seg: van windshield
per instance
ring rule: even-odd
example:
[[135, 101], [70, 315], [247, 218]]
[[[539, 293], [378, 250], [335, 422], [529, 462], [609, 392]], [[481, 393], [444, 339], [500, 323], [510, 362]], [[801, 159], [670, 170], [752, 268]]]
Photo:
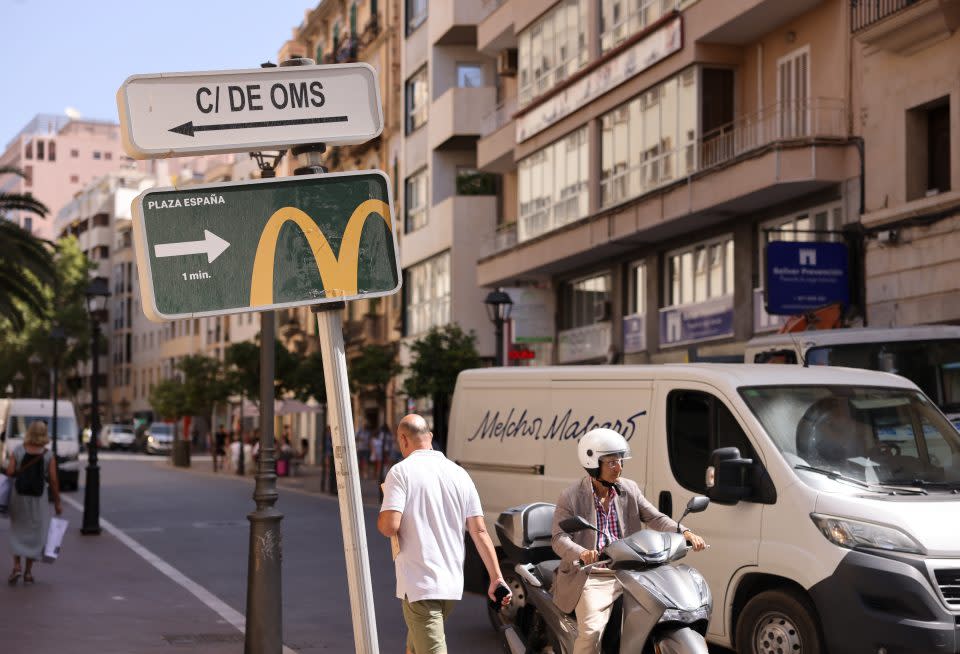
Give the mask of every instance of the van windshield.
[[[48, 427], [48, 433], [52, 439], [52, 419], [48, 416], [18, 416], [9, 416], [6, 430], [7, 438], [22, 439], [31, 423], [37, 420], [43, 421]], [[69, 416], [64, 417], [58, 416], [57, 421], [57, 441], [73, 440], [77, 439], [78, 431], [76, 423], [74, 418]]]
[[842, 366], [875, 370], [898, 374], [912, 381], [946, 413], [960, 413], [960, 338], [922, 341], [902, 341], [844, 344], [813, 347], [806, 352], [806, 364], [811, 365]]
[[922, 393], [908, 389], [843, 386], [771, 386], [742, 388], [740, 393], [791, 466], [809, 467], [869, 483], [950, 489], [960, 488], [960, 434]]

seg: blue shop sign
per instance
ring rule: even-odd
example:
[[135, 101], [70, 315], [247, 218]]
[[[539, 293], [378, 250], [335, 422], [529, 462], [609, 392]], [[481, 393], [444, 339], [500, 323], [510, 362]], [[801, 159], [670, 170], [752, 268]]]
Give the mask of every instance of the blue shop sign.
[[766, 309], [769, 314], [791, 315], [836, 302], [848, 305], [850, 296], [847, 247], [844, 243], [826, 242], [796, 242], [774, 241], [766, 245]]
[[696, 304], [660, 309], [660, 339], [661, 345], [667, 346], [709, 339], [734, 336], [733, 319], [733, 297], [729, 296]]

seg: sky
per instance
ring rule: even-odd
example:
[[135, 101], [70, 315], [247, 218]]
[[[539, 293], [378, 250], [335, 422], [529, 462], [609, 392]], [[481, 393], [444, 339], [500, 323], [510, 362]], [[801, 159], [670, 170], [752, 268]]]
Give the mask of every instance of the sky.
[[148, 0], [0, 0], [0, 52], [3, 62], [0, 72], [0, 150], [38, 113], [64, 114], [68, 106], [86, 118], [118, 121], [116, 92], [128, 76], [136, 74], [257, 68], [261, 62], [276, 61], [279, 50], [303, 19], [306, 10], [315, 7], [320, 0], [165, 0], [161, 3]]

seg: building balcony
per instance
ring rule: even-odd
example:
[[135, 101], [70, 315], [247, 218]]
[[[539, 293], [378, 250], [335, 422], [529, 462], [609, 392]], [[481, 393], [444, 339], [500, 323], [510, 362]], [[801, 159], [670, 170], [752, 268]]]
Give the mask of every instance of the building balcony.
[[495, 91], [494, 87], [486, 87], [468, 88], [454, 87], [449, 89], [431, 104], [429, 112], [429, 145], [431, 149], [447, 149], [452, 150], [473, 148], [481, 134], [484, 118], [494, 106]]
[[960, 26], [960, 0], [850, 0], [851, 29], [860, 43], [903, 55], [912, 54], [948, 37]]
[[481, 129], [481, 137], [477, 144], [477, 164], [480, 169], [502, 174], [515, 170], [514, 150], [516, 143], [516, 132], [513, 116], [517, 109], [516, 97], [512, 97], [496, 107], [484, 117]]
[[434, 45], [475, 45], [477, 37], [477, 26], [488, 15], [497, 8], [498, 3], [494, 0], [430, 0], [428, 15], [430, 43]]
[[823, 190], [832, 188], [858, 175], [859, 159], [847, 136], [847, 110], [841, 100], [820, 99], [798, 106], [775, 106], [707, 133], [695, 141], [614, 173], [600, 182], [600, 210], [590, 215], [587, 201], [587, 181], [567, 187], [559, 200], [530, 201], [531, 211], [519, 217], [517, 245], [496, 250], [479, 260], [477, 283], [481, 286], [505, 285], [533, 276], [549, 275], [623, 254], [624, 248], [649, 245], [729, 220], [733, 216], [750, 214]]
[[[403, 235], [400, 251], [402, 268], [406, 268], [450, 249], [455, 242], [472, 242], [472, 247], [476, 248], [481, 241], [480, 235], [490, 231], [495, 221], [497, 201], [496, 196], [454, 195], [430, 207], [426, 225], [419, 229]], [[469, 232], [479, 230], [476, 238]], [[474, 261], [477, 255], [474, 248]]]
[[509, 0], [481, 0], [481, 4], [493, 5], [493, 9], [479, 24], [477, 28], [477, 49], [487, 55], [493, 57], [497, 56], [502, 50], [517, 47], [517, 39], [514, 28], [514, 3]]
[[509, 249], [517, 245], [517, 222], [509, 223], [498, 225], [495, 231], [484, 240], [480, 248], [480, 257], [484, 258]]
[[780, 0], [728, 0], [722, 3], [699, 2], [692, 6], [686, 13], [691, 20], [688, 33], [694, 34], [703, 33], [702, 37], [696, 40], [708, 43], [721, 43], [742, 45], [754, 42], [791, 20], [808, 12], [824, 2], [824, 0], [791, 0], [787, 2]]

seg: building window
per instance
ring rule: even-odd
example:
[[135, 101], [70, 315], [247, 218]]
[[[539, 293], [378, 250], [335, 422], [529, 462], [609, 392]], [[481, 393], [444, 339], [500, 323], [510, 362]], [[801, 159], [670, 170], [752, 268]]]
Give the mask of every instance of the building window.
[[811, 106], [808, 100], [810, 93], [810, 47], [806, 46], [792, 52], [778, 60], [777, 93], [779, 109], [779, 138], [796, 138], [810, 135], [810, 112]]
[[440, 327], [450, 322], [450, 296], [451, 290], [450, 267], [450, 253], [446, 252], [409, 268], [406, 272], [407, 276], [406, 290], [407, 294], [406, 327], [406, 335], [413, 336], [426, 332], [433, 327]]
[[646, 267], [644, 263], [640, 262], [632, 265], [629, 270], [628, 287], [628, 310], [630, 314], [642, 314], [646, 312]]
[[70, 153], [71, 158], [78, 158], [79, 156], [79, 151], [76, 149], [72, 149], [71, 148]]
[[107, 160], [112, 160], [112, 153], [110, 152], [105, 152], [104, 155], [104, 159]]
[[56, 160], [56, 149], [54, 141], [50, 141], [48, 149], [48, 160], [52, 162]]
[[425, 65], [406, 82], [406, 132], [410, 133], [427, 123], [429, 98], [427, 72]]
[[406, 32], [408, 35], [415, 31], [426, 20], [428, 13], [428, 0], [406, 0]]
[[97, 151], [94, 151], [92, 154], [94, 160], [100, 160], [101, 158], [101, 152]]
[[951, 190], [950, 143], [950, 110], [949, 97], [943, 97], [931, 102], [907, 111], [907, 141], [906, 145], [907, 199], [914, 200]]
[[715, 239], [699, 243], [691, 247], [669, 253], [666, 258], [665, 293], [665, 307], [704, 302], [711, 299], [732, 295], [734, 291], [734, 241], [730, 234]]
[[658, 85], [601, 117], [601, 207], [609, 207], [685, 176], [696, 169], [697, 90], [695, 69], [691, 68]]
[[601, 52], [605, 52], [611, 49], [634, 34], [648, 27], [665, 15], [684, 4], [690, 3], [679, 0], [600, 0], [600, 36]]
[[24, 185], [29, 188], [32, 184], [33, 178], [33, 165], [26, 165], [23, 169], [23, 173]]
[[24, 218], [23, 229], [29, 233], [32, 233], [33, 221], [32, 217], [28, 216]]
[[457, 86], [461, 88], [477, 88], [483, 86], [483, 69], [481, 65], [477, 63], [457, 63]]
[[456, 172], [456, 195], [497, 195], [497, 176], [493, 174], [483, 172], [471, 167], [462, 166], [458, 166]]
[[722, 447], [737, 447], [742, 457], [757, 460], [753, 447], [739, 423], [724, 403], [709, 393], [689, 390], [674, 390], [669, 393], [667, 400], [667, 425], [669, 458], [672, 472], [677, 482], [686, 489], [701, 494], [706, 492], [705, 472], [711, 452]]
[[70, 175], [69, 181], [72, 183], [79, 183], [79, 179], [78, 175]]
[[561, 317], [561, 329], [570, 329], [587, 326], [610, 319], [611, 277], [610, 273], [604, 273], [563, 283], [561, 293], [562, 312]]
[[521, 107], [558, 84], [576, 71], [585, 66], [588, 60], [586, 33], [587, 0], [563, 0], [518, 35], [518, 103]]
[[588, 158], [587, 131], [584, 127], [518, 162], [518, 187], [519, 205], [518, 240], [522, 242], [553, 230], [586, 216], [588, 212]]
[[428, 221], [428, 172], [426, 168], [407, 178], [405, 185], [405, 229], [407, 233], [414, 231], [426, 225]]
[[25, 145], [24, 154], [24, 158], [28, 160], [33, 159], [33, 143], [28, 141]]
[[36, 155], [37, 160], [44, 160], [45, 156], [45, 142], [39, 139], [36, 143]]

